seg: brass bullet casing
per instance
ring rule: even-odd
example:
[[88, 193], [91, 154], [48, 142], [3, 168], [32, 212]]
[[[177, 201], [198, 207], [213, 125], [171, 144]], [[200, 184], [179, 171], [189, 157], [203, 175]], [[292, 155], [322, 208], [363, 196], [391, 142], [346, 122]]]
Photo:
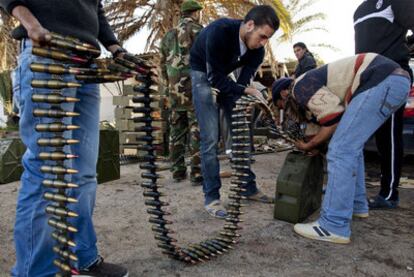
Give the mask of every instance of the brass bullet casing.
[[234, 248], [230, 246], [229, 243], [224, 242], [216, 239], [214, 239], [210, 240], [210, 241], [220, 246], [225, 249], [228, 248], [228, 249], [232, 249]]
[[246, 120], [244, 121], [236, 121], [232, 122], [232, 126], [240, 126], [247, 125], [251, 124], [251, 121], [246, 121]]
[[250, 175], [246, 173], [234, 172], [233, 171], [232, 176], [237, 177], [247, 177]]
[[78, 188], [78, 186], [77, 184], [69, 183], [63, 181], [57, 180], [44, 179], [42, 182], [42, 185], [46, 187], [61, 189]]
[[73, 247], [76, 247], [76, 244], [65, 236], [59, 234], [59, 233], [55, 231], [53, 232], [52, 232], [51, 236], [60, 243], [63, 244]]
[[237, 180], [231, 180], [231, 184], [233, 184], [229, 187], [234, 187], [238, 188], [240, 184], [241, 185], [247, 185], [248, 183], [247, 181]]
[[66, 36], [52, 32], [51, 34], [52, 38], [57, 39], [58, 39], [70, 42], [75, 43], [87, 48], [92, 49], [97, 49], [96, 47], [88, 43], [82, 41], [77, 38], [69, 36]]
[[79, 202], [75, 199], [62, 194], [54, 194], [49, 192], [45, 192], [43, 196], [44, 198], [44, 199], [57, 202], [78, 203], [76, 202]]
[[69, 154], [62, 152], [58, 152], [43, 152], [39, 153], [39, 159], [44, 160], [48, 160], [61, 161], [69, 159], [73, 159], [78, 157], [77, 155]]
[[88, 83], [97, 83], [114, 82], [126, 80], [126, 78], [122, 76], [116, 75], [76, 75], [75, 77], [78, 81], [82, 81]]
[[191, 247], [203, 253], [207, 256], [211, 256], [214, 257], [216, 256], [215, 252], [210, 251], [210, 250], [197, 244], [190, 244], [190, 248]]
[[144, 191], [143, 194], [144, 197], [152, 197], [156, 198], [163, 197], [166, 195], [164, 193], [151, 191]]
[[159, 131], [162, 129], [158, 127], [148, 126], [142, 126], [140, 127], [136, 127], [135, 130], [137, 132], [152, 132]]
[[226, 236], [218, 236], [220, 237], [215, 237], [215, 239], [221, 241], [225, 243], [234, 244], [235, 244], [238, 242], [234, 240], [229, 238]]
[[152, 217], [150, 217], [149, 220], [150, 223], [157, 224], [162, 226], [165, 225], [169, 225], [173, 223], [174, 222], [158, 218]]
[[233, 162], [249, 162], [250, 160], [250, 158], [234, 158], [234, 157], [230, 160]]
[[128, 61], [133, 62], [135, 64], [148, 69], [152, 67], [149, 63], [144, 60], [128, 53], [125, 53], [122, 58]]
[[239, 237], [240, 237], [240, 234], [233, 232], [220, 232], [220, 236], [221, 235], [232, 238]]
[[232, 147], [236, 148], [237, 147], [251, 147], [251, 144], [249, 143], [234, 143], [233, 142]]
[[245, 118], [249, 117], [250, 119], [251, 115], [252, 114], [246, 113], [238, 113], [236, 114], [232, 114], [232, 116], [230, 117], [235, 118]]
[[238, 192], [238, 193], [242, 192], [246, 192], [248, 190], [241, 188], [230, 188], [229, 190], [233, 192]]
[[50, 218], [48, 221], [48, 224], [53, 227], [60, 230], [71, 232], [75, 233], [79, 231], [75, 228], [76, 227], [70, 225], [70, 224], [60, 221], [54, 218]]
[[54, 89], [73, 88], [77, 88], [81, 87], [81, 84], [72, 82], [66, 82], [55, 80], [37, 80], [35, 79], [31, 81], [31, 86], [34, 88], [39, 88]]
[[159, 108], [145, 107], [134, 107], [133, 110], [134, 113], [141, 113], [150, 114], [155, 111], [159, 111]]
[[244, 196], [240, 196], [235, 194], [231, 194], [227, 197], [229, 197], [229, 199], [241, 200], [245, 200], [248, 198]]
[[78, 259], [75, 254], [68, 250], [64, 250], [59, 248], [58, 246], [54, 246], [53, 249], [54, 252], [60, 256], [66, 259], [69, 259], [76, 262]]
[[77, 170], [60, 166], [51, 166], [43, 165], [45, 166], [41, 166], [40, 170], [44, 173], [55, 174], [77, 174], [78, 172]]
[[60, 109], [34, 109], [33, 111], [33, 115], [36, 117], [46, 117], [55, 118], [72, 117], [79, 116], [79, 113], [65, 111]]
[[158, 225], [152, 225], [151, 230], [152, 228], [152, 231], [157, 233], [164, 234], [164, 235], [167, 234], [174, 234], [174, 232], [173, 231], [168, 229], [164, 227], [162, 227]]
[[70, 50], [81, 52], [85, 52], [85, 53], [93, 56], [96, 57], [100, 56], [101, 53], [99, 49], [94, 48], [86, 47], [83, 45], [73, 41], [64, 40], [59, 38], [53, 38], [47, 43], [54, 47], [67, 49]]
[[79, 129], [80, 127], [76, 125], [66, 125], [62, 123], [58, 122], [54, 123], [44, 124], [37, 124], [35, 128], [37, 132], [61, 132]]
[[145, 200], [145, 205], [149, 206], [160, 207], [165, 206], [169, 206], [169, 203], [161, 201], [153, 200]]
[[252, 153], [249, 151], [239, 150], [235, 150], [231, 152], [233, 153], [231, 154], [236, 155], [248, 155]]
[[199, 256], [200, 257], [204, 258], [209, 260], [210, 258], [210, 256], [195, 248], [191, 246], [187, 246], [189, 247], [185, 248]]
[[162, 188], [162, 186], [157, 184], [154, 182], [143, 182], [141, 185], [141, 187], [148, 189], [152, 189], [155, 190], [159, 188]]
[[117, 57], [117, 58], [114, 59], [116, 63], [121, 65], [132, 70], [138, 74], [144, 74], [146, 75], [150, 73], [150, 69], [147, 69], [132, 62], [122, 58]]
[[156, 94], [158, 93], [155, 87], [151, 86], [152, 87], [148, 87], [145, 85], [137, 85], [133, 87], [133, 89], [136, 93], [137, 92], [145, 94]]
[[82, 57], [68, 55], [64, 53], [59, 51], [53, 50], [37, 47], [33, 47], [32, 50], [32, 54], [34, 55], [52, 59], [60, 61], [70, 62], [79, 63], [86, 63], [89, 61], [88, 60]]
[[71, 271], [71, 269], [70, 265], [63, 262], [57, 259], [56, 258], [53, 262], [53, 264], [59, 268], [60, 269], [64, 271], [69, 272]]
[[132, 99], [133, 102], [135, 103], [152, 104], [150, 103], [160, 101], [160, 97], [158, 96], [145, 97], [139, 96], [134, 96]]
[[235, 129], [231, 130], [235, 133], [239, 133], [248, 132], [250, 131], [250, 128], [241, 128], [237, 129]]
[[112, 72], [108, 69], [104, 68], [98, 68], [80, 67], [71, 67], [69, 68], [77, 72], [72, 74], [83, 75], [93, 75], [95, 76], [97, 75], [108, 74]]
[[249, 170], [250, 168], [250, 166], [244, 165], [238, 165], [232, 164], [231, 167], [232, 169], [241, 170]]
[[165, 178], [162, 175], [149, 173], [147, 172], [145, 172], [141, 174], [141, 177], [145, 179], [149, 179], [153, 180]]
[[60, 95], [54, 94], [33, 94], [32, 97], [32, 101], [35, 102], [40, 102], [52, 104], [71, 103], [79, 102], [79, 99], [77, 98], [69, 97], [65, 97]]
[[205, 243], [213, 247], [217, 250], [220, 251], [227, 252], [229, 251], [225, 248], [224, 248], [219, 245], [214, 243], [210, 240], [206, 240]]
[[214, 253], [222, 255], [220, 254], [222, 254], [224, 253], [220, 251], [209, 245], [204, 242], [200, 242], [199, 245], [205, 248]]
[[245, 213], [238, 210], [227, 210], [227, 213], [232, 216], [237, 216], [244, 215]]
[[107, 68], [112, 72], [117, 73], [119, 72], [120, 73], [130, 74], [135, 75], [139, 73], [119, 64], [114, 63], [110, 63]]
[[147, 213], [151, 215], [162, 216], [167, 216], [171, 215], [171, 213], [163, 211], [159, 209], [147, 209]]
[[146, 163], [144, 164], [140, 164], [139, 167], [141, 169], [155, 171], [160, 171], [161, 168], [158, 165], [150, 163]]
[[233, 208], [238, 209], [241, 207], [246, 207], [246, 205], [238, 203], [232, 202], [231, 202], [227, 204], [228, 206]]
[[204, 260], [199, 256], [195, 253], [190, 251], [190, 250], [184, 248], [180, 250], [182, 251], [181, 252], [195, 260], [202, 262], [204, 262]]
[[158, 240], [169, 243], [176, 242], [177, 242], [177, 240], [168, 236], [162, 235], [156, 235], [158, 234], [154, 235], [154, 237], [157, 241]]
[[236, 223], [240, 223], [244, 221], [237, 218], [232, 217], [228, 217], [224, 220], [226, 220], [226, 222]]
[[246, 111], [246, 107], [237, 107], [232, 110], [233, 113], [244, 112]]
[[30, 65], [31, 71], [36, 72], [53, 74], [57, 75], [68, 74], [79, 74], [81, 71], [74, 68], [66, 67], [62, 65], [58, 64], [47, 64], [37, 63], [33, 63]]
[[160, 248], [170, 251], [177, 251], [177, 247], [175, 245], [163, 243], [159, 243], [156, 245]]
[[66, 208], [54, 206], [52, 205], [48, 205], [46, 208], [46, 212], [49, 214], [62, 217], [78, 217], [78, 214]]
[[154, 137], [150, 135], [145, 135], [147, 136], [137, 136], [136, 139], [137, 141], [148, 142], [146, 143], [151, 143], [153, 142], [155, 138]]
[[231, 231], [235, 231], [243, 229], [242, 228], [235, 225], [226, 225], [225, 224], [224, 229]]
[[235, 140], [249, 140], [250, 138], [250, 136], [234, 136], [233, 138], [233, 142]]
[[62, 147], [66, 145], [71, 145], [79, 143], [79, 141], [78, 140], [70, 139], [66, 139], [62, 137], [56, 137], [54, 138], [42, 138], [38, 139], [37, 144], [40, 146], [60, 147]]

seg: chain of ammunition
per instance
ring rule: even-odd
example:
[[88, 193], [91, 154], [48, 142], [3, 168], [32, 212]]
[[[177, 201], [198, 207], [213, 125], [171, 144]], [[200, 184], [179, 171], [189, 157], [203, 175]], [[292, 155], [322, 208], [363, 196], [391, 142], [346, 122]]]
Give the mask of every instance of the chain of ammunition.
[[[78, 185], [66, 181], [66, 176], [79, 173], [76, 169], [67, 167], [65, 161], [78, 158], [77, 153], [66, 153], [66, 147], [80, 142], [77, 140], [64, 136], [64, 132], [78, 129], [79, 126], [66, 124], [64, 119], [78, 117], [80, 113], [64, 110], [62, 104], [79, 102], [79, 99], [66, 95], [67, 89], [76, 89], [84, 83], [98, 83], [118, 81], [124, 80], [130, 76], [119, 70], [115, 71], [104, 68], [96, 68], [93, 58], [99, 56], [100, 50], [75, 38], [67, 37], [52, 33], [52, 39], [46, 47], [33, 47], [32, 54], [53, 60], [53, 63], [32, 63], [30, 69], [34, 72], [51, 74], [49, 79], [34, 79], [30, 82], [33, 88], [32, 101], [36, 103], [41, 103], [42, 108], [33, 109], [33, 116], [40, 118], [48, 118], [48, 122], [35, 125], [35, 131], [48, 134], [37, 140], [37, 144], [48, 151], [42, 150], [39, 154], [39, 159], [46, 162], [40, 169], [42, 173], [54, 176], [45, 178], [42, 183], [47, 189], [42, 198], [51, 202], [46, 208], [45, 212], [49, 215], [48, 224], [54, 229], [52, 236], [56, 243], [53, 247], [53, 251], [57, 254], [57, 258], [52, 262], [59, 270], [56, 276], [68, 277], [79, 274], [74, 266], [78, 259], [72, 249], [77, 244], [71, 239], [74, 233], [78, 233], [78, 227], [69, 223], [69, 219], [79, 217], [76, 212], [68, 208], [68, 204], [79, 202], [67, 193], [67, 189], [76, 189]], [[70, 76], [71, 82], [64, 82], [62, 76]], [[156, 223], [163, 223], [157, 219]], [[151, 179], [155, 176], [146, 176]]]

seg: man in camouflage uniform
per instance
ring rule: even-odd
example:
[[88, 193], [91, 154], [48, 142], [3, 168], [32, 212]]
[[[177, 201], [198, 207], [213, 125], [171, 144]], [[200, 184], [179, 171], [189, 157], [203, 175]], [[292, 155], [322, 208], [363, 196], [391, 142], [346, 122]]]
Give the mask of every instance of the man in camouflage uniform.
[[[172, 173], [174, 180], [180, 181], [186, 178], [186, 168], [184, 156], [186, 145], [188, 142], [191, 154], [191, 181], [193, 185], [201, 185], [202, 179], [200, 165], [199, 140], [200, 142], [199, 130], [192, 103], [189, 58], [190, 49], [198, 33], [201, 31], [202, 27], [199, 23], [202, 5], [196, 1], [192, 0], [185, 0], [181, 6], [181, 17], [177, 26], [169, 31], [164, 37], [161, 42], [161, 74], [166, 91], [165, 93], [168, 98], [168, 104], [171, 112], [169, 120], [170, 128], [170, 156], [172, 163]], [[190, 133], [189, 142], [188, 139], [188, 133]]]

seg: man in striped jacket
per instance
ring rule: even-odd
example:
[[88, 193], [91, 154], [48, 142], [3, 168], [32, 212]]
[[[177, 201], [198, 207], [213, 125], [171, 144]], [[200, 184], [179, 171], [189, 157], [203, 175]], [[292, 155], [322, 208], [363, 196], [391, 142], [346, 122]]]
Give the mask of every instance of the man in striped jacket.
[[[319, 219], [315, 222], [304, 224], [296, 224], [294, 228], [295, 232], [307, 238], [345, 244], [350, 242], [350, 224], [352, 216], [363, 217], [368, 217], [368, 206], [365, 189], [363, 148], [365, 143], [374, 132], [400, 107], [404, 104], [407, 98], [410, 86], [410, 75], [396, 63], [389, 59], [377, 54], [367, 53], [343, 59], [313, 70], [309, 71], [296, 80], [292, 90], [291, 96], [298, 105], [305, 109], [308, 113], [321, 127], [318, 133], [308, 142], [298, 141], [296, 147], [304, 151], [310, 152], [323, 142], [331, 139], [327, 156], [328, 166], [328, 184]], [[284, 101], [284, 96], [278, 95], [279, 101]]]

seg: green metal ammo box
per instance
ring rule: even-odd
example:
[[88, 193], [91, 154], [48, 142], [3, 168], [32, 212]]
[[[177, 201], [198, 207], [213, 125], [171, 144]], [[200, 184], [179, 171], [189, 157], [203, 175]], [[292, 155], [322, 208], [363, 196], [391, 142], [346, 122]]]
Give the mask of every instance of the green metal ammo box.
[[303, 221], [310, 215], [320, 207], [321, 203], [323, 176], [323, 159], [320, 155], [312, 157], [296, 152], [290, 152], [287, 156], [277, 180], [276, 189], [276, 194], [274, 212], [274, 218], [293, 223], [297, 223]]
[[20, 180], [21, 175], [23, 171], [23, 168], [21, 163], [21, 159], [26, 149], [26, 148], [22, 142], [19, 138], [7, 138], [5, 139], [0, 139], [0, 184], [3, 184], [11, 182]]
[[119, 148], [119, 134], [118, 130], [114, 129], [101, 129], [100, 134], [99, 153], [97, 167], [97, 179], [98, 183], [102, 183], [114, 180], [120, 179], [120, 171]]

